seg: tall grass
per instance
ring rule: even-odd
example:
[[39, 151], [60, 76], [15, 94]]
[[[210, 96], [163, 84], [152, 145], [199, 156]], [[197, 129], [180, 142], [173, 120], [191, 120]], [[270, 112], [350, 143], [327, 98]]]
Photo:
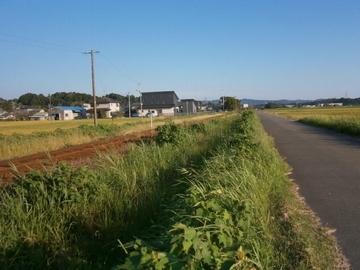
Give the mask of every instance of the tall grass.
[[[152, 142], [133, 147], [125, 157], [114, 152], [100, 153], [90, 166], [79, 168], [72, 168], [65, 164], [60, 164], [53, 170], [45, 173], [33, 172], [16, 180], [16, 185], [0, 191], [0, 269], [109, 269], [114, 266], [123, 264], [128, 257], [127, 266], [140, 256], [169, 256], [173, 261], [182, 264], [188, 259], [196, 269], [206, 269], [210, 265], [234, 266], [234, 269], [304, 269], [334, 269], [339, 255], [334, 251], [335, 241], [324, 233], [296, 197], [285, 174], [289, 169], [282, 161], [269, 140], [260, 129], [260, 124], [252, 113], [212, 121], [203, 128], [177, 129], [183, 134], [177, 143], [165, 143], [160, 146]], [[121, 244], [140, 238], [148, 243], [137, 240], [133, 248], [142, 247], [138, 253], [127, 254]], [[164, 268], [158, 269], [169, 269], [161, 258]], [[150, 263], [160, 262], [160, 257], [158, 261], [150, 259]], [[154, 269], [148, 265], [143, 269]], [[206, 251], [208, 246], [211, 257]]]
[[178, 145], [167, 144], [160, 147], [152, 143], [135, 147], [125, 156], [120, 156], [116, 153], [99, 154], [97, 159], [90, 167], [77, 169], [61, 164], [55, 170], [44, 173], [33, 172], [26, 176], [18, 179], [16, 186], [1, 191], [0, 234], [8, 236], [0, 243], [1, 256], [0, 261], [1, 267], [7, 269], [37, 269], [41, 268], [58, 269], [99, 269], [113, 265], [121, 256], [121, 251], [117, 247], [117, 239], [130, 239], [139, 231], [156, 223], [163, 204], [177, 192], [173, 185], [179, 174], [176, 168], [203, 161], [203, 157], [209, 155], [214, 145], [218, 144], [228, 128], [229, 120], [223, 122], [215, 121], [207, 128], [206, 135], [189, 131], [186, 135], [185, 141]]
[[319, 116], [307, 117], [300, 120], [299, 121], [303, 123], [315, 126], [323, 127], [324, 128], [346, 134], [358, 136], [360, 135], [360, 115], [351, 115], [349, 116]]
[[[173, 213], [172, 222], [162, 234], [144, 235], [143, 241], [137, 240], [125, 246], [129, 253], [127, 262], [115, 269], [170, 269], [170, 265], [177, 269], [340, 269], [343, 258], [337, 254], [335, 240], [329, 236], [294, 192], [292, 183], [287, 180], [286, 173], [289, 169], [283, 162], [264, 133], [260, 131], [258, 124], [252, 120], [250, 126], [243, 123], [238, 123], [240, 132], [245, 126], [246, 131], [225, 138], [217, 147], [217, 154], [207, 159], [200, 168], [182, 168], [183, 177], [178, 184], [188, 186], [186, 191], [174, 197], [172, 203], [168, 205], [168, 211]], [[248, 130], [255, 126], [254, 132]]]

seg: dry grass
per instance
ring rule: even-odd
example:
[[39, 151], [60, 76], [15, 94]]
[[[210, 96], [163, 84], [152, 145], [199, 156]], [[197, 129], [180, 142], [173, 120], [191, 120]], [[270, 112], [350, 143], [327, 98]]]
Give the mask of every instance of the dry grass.
[[[94, 125], [94, 119], [80, 119], [82, 120], [60, 121], [0, 121], [0, 134], [5, 135], [10, 135], [14, 133], [25, 134], [30, 134], [34, 132], [49, 132], [53, 131], [57, 129], [68, 129], [75, 128], [81, 125]], [[136, 125], [129, 126], [127, 129], [127, 133], [130, 133], [145, 130], [151, 128], [151, 118], [118, 118], [116, 119], [97, 119], [98, 125], [103, 124], [113, 124], [122, 125], [131, 123]], [[215, 117], [222, 116], [223, 114], [210, 113], [212, 114], [198, 114], [189, 116], [169, 117], [156, 117], [152, 119], [152, 126], [153, 128], [164, 123], [166, 119], [170, 119], [177, 123], [184, 123], [193, 119], [199, 120], [203, 120]]]
[[271, 113], [286, 117], [292, 119], [296, 120], [300, 120], [307, 117], [330, 117], [328, 116], [335, 117], [349, 117], [360, 116], [360, 107], [318, 107], [314, 108], [295, 108], [273, 109], [268, 109], [264, 111], [270, 113]]
[[[41, 152], [47, 152], [60, 149], [65, 147], [87, 143], [104, 138], [103, 135], [92, 136], [88, 134], [78, 133], [76, 128], [82, 125], [88, 125], [92, 126], [94, 124], [93, 119], [86, 119], [84, 120], [62, 121], [29, 121], [7, 122], [0, 122], [0, 135], [7, 135], [8, 139], [4, 139], [2, 144], [0, 144], [0, 159], [9, 159]], [[147, 130], [154, 129], [168, 121], [172, 121], [178, 124], [186, 124], [194, 121], [198, 122], [205, 121], [211, 118], [221, 117], [225, 114], [213, 114], [200, 114], [176, 117], [157, 117], [152, 119], [148, 118], [135, 118], [103, 119], [98, 119], [98, 125], [107, 124], [113, 124], [121, 126], [118, 132], [110, 136], [122, 136]], [[66, 131], [59, 136], [54, 131], [58, 129]]]

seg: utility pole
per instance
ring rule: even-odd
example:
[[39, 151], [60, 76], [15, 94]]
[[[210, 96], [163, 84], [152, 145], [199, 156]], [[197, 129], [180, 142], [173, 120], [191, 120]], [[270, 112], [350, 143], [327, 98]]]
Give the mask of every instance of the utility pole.
[[142, 103], [142, 99], [141, 84], [139, 83], [138, 82], [139, 88], [137, 91], [139, 92], [140, 96], [140, 110], [141, 114], [139, 115], [141, 115], [141, 119], [143, 122], [143, 116]]
[[129, 112], [128, 110], [129, 114], [129, 118], [131, 118], [131, 109], [130, 98], [130, 94], [128, 91], [128, 100]]
[[222, 108], [223, 106], [223, 112], [224, 110], [224, 104], [225, 102], [224, 97], [224, 93], [222, 88], [223, 98], [222, 102], [223, 100], [222, 104], [223, 102], [222, 106], [223, 104]]
[[92, 85], [93, 101], [94, 105], [93, 109], [94, 109], [93, 115], [94, 119], [94, 126], [97, 126], [97, 113], [96, 106], [97, 108], [96, 100], [95, 85], [95, 81], [94, 64], [94, 53], [100, 53], [99, 51], [95, 51], [91, 50], [90, 52], [84, 52], [84, 54], [90, 54], [91, 56], [91, 63], [92, 81]]
[[49, 109], [48, 116], [48, 120], [51, 120], [51, 105], [52, 107], [51, 102], [51, 94], [49, 94]]

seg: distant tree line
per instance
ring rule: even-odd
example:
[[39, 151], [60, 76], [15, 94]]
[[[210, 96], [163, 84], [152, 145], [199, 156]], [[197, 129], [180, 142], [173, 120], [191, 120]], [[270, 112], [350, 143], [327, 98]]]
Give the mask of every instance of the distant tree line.
[[[23, 95], [16, 99], [7, 100], [0, 98], [0, 108], [6, 111], [11, 111], [17, 109], [15, 108], [32, 107], [42, 109], [46, 109], [50, 107], [61, 106], [81, 106], [85, 103], [93, 103], [93, 96], [89, 94], [80, 93], [72, 92], [56, 92], [56, 93], [46, 96], [42, 94], [27, 93]], [[129, 98], [128, 96], [123, 96], [115, 93], [111, 93], [99, 98], [109, 98], [115, 100], [119, 102], [121, 106], [125, 106], [128, 104]], [[130, 95], [130, 103], [139, 102], [140, 98]]]
[[[56, 92], [56, 93], [46, 96], [42, 94], [27, 93], [21, 96], [17, 99], [7, 100], [0, 98], [0, 108], [6, 111], [12, 111], [18, 108], [30, 107], [42, 109], [48, 109], [51, 105], [51, 107], [60, 106], [81, 106], [85, 103], [93, 103], [93, 96], [89, 94], [80, 93], [72, 92]], [[239, 110], [241, 101], [233, 97], [228, 96], [220, 97], [221, 104], [225, 99], [224, 109], [230, 111]], [[129, 96], [125, 96], [114, 93], [110, 93], [102, 97], [96, 97], [99, 98], [109, 98], [115, 100], [119, 102], [121, 106], [127, 106], [129, 102]], [[131, 104], [135, 102], [140, 102], [140, 97], [136, 97], [130, 94], [130, 100]]]
[[282, 102], [268, 102], [265, 106], [261, 105], [260, 107], [269, 108], [285, 108], [287, 104], [288, 105], [293, 105], [297, 107], [299, 107], [307, 105], [316, 105], [323, 104], [325, 105], [331, 103], [342, 103], [343, 106], [360, 106], [360, 97], [358, 98], [336, 98], [322, 99], [316, 100], [309, 102], [298, 103], [294, 102], [281, 103]]
[[349, 98], [332, 98], [328, 99], [318, 100], [312, 103], [315, 105], [321, 103], [342, 103], [344, 107], [345, 106], [351, 106], [349, 105], [355, 106], [359, 106], [360, 104], [360, 97], [358, 98], [353, 98], [355, 99]]

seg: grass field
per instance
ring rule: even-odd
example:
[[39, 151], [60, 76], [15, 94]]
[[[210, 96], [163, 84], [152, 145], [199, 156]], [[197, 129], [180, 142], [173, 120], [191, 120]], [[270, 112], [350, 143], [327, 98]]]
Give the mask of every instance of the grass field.
[[296, 120], [300, 120], [307, 117], [325, 116], [340, 117], [349, 117], [360, 116], [360, 107], [316, 107], [314, 108], [288, 108], [274, 109], [270, 109], [264, 110], [265, 112], [272, 113]]
[[[94, 119], [83, 119], [79, 120], [59, 121], [0, 121], [0, 135], [11, 135], [15, 133], [20, 134], [31, 134], [35, 132], [51, 132], [57, 129], [69, 129], [76, 128], [82, 125], [94, 125]], [[146, 117], [142, 118], [126, 118], [104, 119], [97, 119], [97, 124], [99, 125], [114, 124], [122, 126], [126, 124], [135, 125], [143, 125], [143, 128], [150, 129], [151, 119]], [[169, 117], [175, 122], [181, 122], [186, 121], [195, 117], [198, 119], [204, 119], [212, 117], [216, 114], [213, 113], [211, 114], [200, 114], [184, 116], [174, 117]], [[164, 123], [166, 117], [156, 117], [152, 119], [153, 124], [156, 125], [156, 123]]]
[[[0, 121], [0, 134], [6, 135], [10, 135], [14, 133], [29, 134], [36, 132], [51, 132], [59, 128], [62, 129], [69, 129], [78, 127], [81, 125], [94, 125], [94, 119], [82, 119], [80, 120], [58, 121]], [[99, 125], [104, 124], [115, 124], [122, 125], [128, 123], [137, 123], [141, 122], [141, 118], [119, 118], [117, 119], [97, 119], [97, 122]], [[149, 123], [150, 119], [144, 117], [143, 122], [145, 123]]]
[[205, 120], [209, 118], [224, 116], [221, 114], [213, 114], [201, 114], [173, 117], [157, 117], [152, 119], [148, 118], [134, 118], [102, 119], [98, 119], [98, 126], [95, 128], [93, 119], [76, 120], [66, 121], [14, 121], [10, 122], [4, 121], [0, 121], [0, 159], [10, 159], [16, 157], [42, 152], [60, 149], [68, 146], [77, 145], [111, 137], [119, 136], [152, 129], [169, 121], [179, 124], [184, 124], [196, 120]]
[[303, 123], [324, 128], [338, 132], [350, 135], [356, 136], [360, 136], [360, 107], [322, 107], [317, 108], [299, 108], [277, 109], [266, 110], [266, 112], [272, 113], [296, 120]]

